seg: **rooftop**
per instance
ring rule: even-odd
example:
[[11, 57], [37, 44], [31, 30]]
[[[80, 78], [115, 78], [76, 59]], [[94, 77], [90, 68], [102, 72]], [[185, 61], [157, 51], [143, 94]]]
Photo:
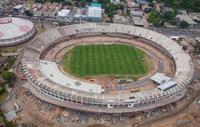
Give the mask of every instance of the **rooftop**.
[[152, 80], [157, 83], [159, 84], [163, 84], [170, 80], [171, 78], [165, 75], [166, 74], [159, 73], [157, 73], [151, 77], [151, 81]]
[[182, 15], [178, 15], [175, 17], [181, 20], [179, 21], [183, 21], [183, 20], [187, 22], [187, 23], [191, 25], [195, 25], [196, 24], [190, 16], [184, 14]]
[[7, 17], [9, 18], [0, 18], [0, 40], [6, 39], [10, 39], [15, 38], [21, 36], [22, 36], [27, 33], [33, 29], [33, 23], [28, 20], [19, 18], [15, 18], [11, 17], [13, 18]]
[[89, 6], [88, 11], [88, 17], [94, 17], [101, 18], [102, 17], [101, 12], [102, 11], [101, 7], [95, 6]]

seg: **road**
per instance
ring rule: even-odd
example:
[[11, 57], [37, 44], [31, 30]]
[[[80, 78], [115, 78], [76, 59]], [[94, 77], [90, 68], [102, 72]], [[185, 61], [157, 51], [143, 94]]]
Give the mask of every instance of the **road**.
[[183, 36], [186, 36], [192, 38], [200, 37], [200, 29], [175, 29], [161, 28], [155, 28], [149, 27], [148, 29], [155, 31], [156, 31], [165, 35], [170, 36], [181, 36], [179, 35]]

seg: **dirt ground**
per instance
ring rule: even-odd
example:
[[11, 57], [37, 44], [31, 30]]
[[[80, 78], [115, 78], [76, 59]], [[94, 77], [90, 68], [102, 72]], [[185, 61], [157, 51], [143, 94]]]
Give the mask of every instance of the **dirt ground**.
[[156, 122], [149, 126], [150, 127], [200, 127], [200, 104], [197, 104], [195, 101], [191, 106], [181, 113], [169, 118], [162, 120]]
[[[16, 123], [23, 125], [26, 127], [199, 127], [200, 119], [200, 104], [197, 103], [197, 100], [193, 102], [190, 106], [176, 115], [171, 116], [161, 120], [152, 121], [148, 123], [143, 125], [138, 124], [147, 120], [144, 114], [140, 113], [134, 116], [127, 117], [123, 116], [112, 116], [104, 114], [82, 113], [84, 112], [74, 111], [69, 109], [65, 109], [45, 102], [40, 100], [31, 94], [27, 89], [21, 87], [17, 91], [17, 95], [15, 99], [9, 102], [5, 107], [11, 108], [16, 102], [22, 107], [22, 111], [18, 112], [18, 118], [16, 119]], [[173, 108], [180, 108], [183, 104], [189, 100], [185, 99], [175, 104], [178, 104]], [[172, 112], [174, 111], [167, 110], [171, 107], [167, 107], [165, 113]]]

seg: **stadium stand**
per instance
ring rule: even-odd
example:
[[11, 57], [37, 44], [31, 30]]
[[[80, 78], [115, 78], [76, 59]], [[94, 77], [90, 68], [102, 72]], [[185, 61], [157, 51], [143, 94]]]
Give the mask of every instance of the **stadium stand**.
[[[125, 113], [145, 110], [150, 109], [157, 107], [163, 106], [176, 101], [182, 98], [185, 94], [187, 90], [185, 87], [190, 84], [193, 77], [194, 71], [194, 67], [191, 59], [189, 55], [184, 52], [181, 47], [169, 38], [156, 32], [152, 31], [146, 29], [133, 26], [119, 24], [99, 23], [87, 23], [85, 24], [78, 24], [67, 26], [65, 26], [48, 31], [36, 37], [23, 52], [22, 61], [22, 65], [23, 71], [27, 78], [30, 83], [29, 90], [36, 96], [41, 99], [50, 103], [64, 107], [80, 110], [92, 112], [111, 113]], [[87, 82], [81, 81], [75, 82], [75, 79], [73, 79], [69, 76], [63, 75], [58, 69], [55, 62], [51, 61], [45, 61], [45, 62], [40, 59], [40, 56], [45, 49], [63, 39], [68, 37], [72, 39], [74, 36], [83, 37], [94, 35], [98, 36], [102, 34], [113, 37], [132, 38], [138, 38], [142, 40], [146, 44], [153, 46], [159, 50], [159, 51], [163, 52], [172, 59], [173, 59], [175, 67], [175, 72], [170, 81], [177, 83], [168, 89], [162, 91], [157, 88], [150, 90], [131, 93], [116, 94], [104, 93], [102, 88], [97, 84], [91, 84], [92, 93], [90, 89]], [[83, 87], [76, 87], [73, 85], [79, 85], [83, 85]], [[67, 44], [71, 44], [69, 40]], [[57, 80], [62, 80], [62, 82]]]

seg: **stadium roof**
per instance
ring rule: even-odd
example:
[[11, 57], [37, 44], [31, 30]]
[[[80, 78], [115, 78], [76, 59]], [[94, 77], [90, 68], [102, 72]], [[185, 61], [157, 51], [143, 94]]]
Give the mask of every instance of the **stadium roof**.
[[176, 85], [176, 82], [172, 81], [171, 81], [164, 83], [156, 87], [159, 88], [161, 90], [166, 90]]
[[43, 74], [54, 82], [61, 85], [71, 88], [71, 89], [83, 91], [93, 93], [101, 93], [103, 92], [103, 88], [102, 90], [101, 85], [95, 84], [84, 82], [78, 82], [76, 79], [70, 78], [66, 76], [62, 73], [60, 71], [56, 63], [54, 62], [48, 61], [44, 61], [40, 60], [40, 68]]
[[151, 77], [151, 81], [152, 80], [157, 83], [160, 84], [162, 84], [170, 80], [171, 78], [165, 75], [166, 74], [159, 73], [157, 73]]
[[26, 35], [34, 29], [33, 23], [31, 21], [24, 19], [18, 18], [9, 17], [5, 18], [0, 18], [0, 43], [1, 45], [2, 41], [5, 43], [10, 43], [5, 41], [12, 39], [18, 40], [16, 39], [18, 38], [22, 39], [24, 35], [25, 36]]

